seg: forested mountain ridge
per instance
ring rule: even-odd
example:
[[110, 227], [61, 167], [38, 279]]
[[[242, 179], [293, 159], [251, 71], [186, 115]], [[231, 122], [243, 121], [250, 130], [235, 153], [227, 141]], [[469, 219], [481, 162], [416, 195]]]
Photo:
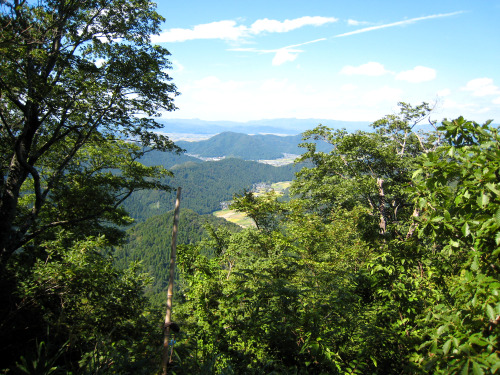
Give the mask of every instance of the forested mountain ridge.
[[[190, 209], [200, 214], [208, 214], [220, 209], [220, 203], [224, 201], [231, 201], [234, 194], [241, 193], [246, 189], [250, 190], [253, 184], [259, 182], [270, 182], [289, 181], [293, 179], [295, 174], [301, 167], [300, 165], [289, 165], [276, 167], [252, 161], [247, 161], [236, 158], [228, 158], [219, 161], [191, 162], [174, 166], [171, 170], [175, 176], [162, 179], [164, 183], [174, 187], [178, 186], [182, 187], [182, 195], [183, 207]], [[158, 190], [144, 190], [133, 194], [124, 203], [124, 207], [134, 219], [141, 221], [150, 217], [172, 210], [175, 193]]]
[[[302, 141], [302, 135], [285, 136], [281, 136], [269, 134], [264, 134], [250, 135], [226, 131], [216, 135], [207, 140], [194, 142], [180, 141], [176, 142], [177, 145], [185, 149], [187, 153], [204, 157], [222, 157], [227, 156], [238, 157], [247, 160], [256, 160], [277, 159], [283, 157], [283, 154], [301, 154], [303, 150], [298, 146]], [[329, 151], [331, 148], [327, 143], [319, 142], [317, 148], [321, 151]]]
[[197, 163], [202, 162], [200, 159], [187, 155], [183, 152], [180, 153], [164, 152], [156, 150], [150, 150], [139, 159], [141, 163], [147, 166], [155, 166], [160, 165], [168, 169], [170, 169], [175, 166], [189, 162]]
[[[141, 223], [127, 230], [128, 240], [126, 244], [115, 249], [114, 254], [115, 264], [121, 268], [126, 268], [131, 262], [140, 261], [143, 265], [143, 270], [153, 277], [153, 281], [147, 291], [150, 296], [157, 295], [166, 288], [168, 280], [169, 257], [172, 237], [173, 210], [163, 214], [154, 216]], [[181, 207], [177, 237], [177, 245], [194, 244], [208, 237], [207, 225], [217, 230], [219, 228], [224, 228], [232, 232], [241, 231], [240, 227], [223, 219], [210, 215], [200, 215], [189, 209]]]
[[[161, 181], [171, 186], [181, 186], [186, 207], [200, 214], [206, 214], [219, 210], [221, 202], [231, 200], [233, 195], [251, 187], [254, 183], [263, 182], [269, 183], [292, 180], [296, 172], [300, 171], [300, 166], [292, 165], [277, 167], [242, 159], [270, 159], [283, 157], [283, 153], [299, 153], [304, 150], [297, 145], [302, 141], [300, 135], [286, 137], [273, 135], [256, 135], [252, 136], [240, 133], [226, 132], [217, 135], [205, 141], [191, 142], [181, 141], [176, 144], [186, 149], [188, 153], [209, 157], [224, 156], [225, 160], [204, 162], [197, 158], [181, 153], [165, 153], [153, 150], [141, 157], [140, 161], [149, 166], [160, 165], [173, 171], [173, 177], [167, 177]], [[132, 194], [124, 203], [124, 207], [134, 219], [141, 221], [155, 215], [170, 211], [174, 193], [157, 190], [143, 190]], [[321, 150], [329, 150], [329, 146], [324, 142], [317, 147]]]

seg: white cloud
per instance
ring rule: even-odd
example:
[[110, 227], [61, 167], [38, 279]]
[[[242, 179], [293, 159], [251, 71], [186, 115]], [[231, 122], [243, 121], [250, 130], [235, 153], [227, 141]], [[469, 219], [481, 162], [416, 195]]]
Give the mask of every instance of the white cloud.
[[369, 62], [356, 67], [354, 66], [345, 66], [341, 69], [340, 73], [346, 75], [357, 75], [376, 76], [380, 76], [385, 74], [389, 72], [383, 67], [383, 65], [377, 62]]
[[184, 71], [185, 68], [184, 67], [178, 60], [172, 59], [172, 64], [173, 68], [176, 72], [180, 72]]
[[392, 27], [398, 26], [402, 26], [425, 20], [437, 18], [447, 17], [463, 13], [462, 10], [458, 12], [449, 13], [443, 14], [439, 14], [422, 17], [414, 18], [406, 20], [377, 26], [369, 27], [337, 35], [334, 37], [341, 37], [353, 35], [366, 32]]
[[248, 52], [260, 53], [264, 54], [269, 53], [274, 53], [275, 55], [272, 61], [272, 65], [276, 66], [282, 64], [286, 62], [293, 61], [297, 58], [299, 53], [304, 52], [303, 50], [298, 50], [293, 48], [305, 45], [315, 43], [326, 40], [326, 38], [321, 38], [297, 44], [291, 45], [277, 49], [263, 50], [252, 48], [236, 48], [228, 49], [229, 51]]
[[274, 20], [267, 19], [267, 18], [258, 20], [253, 23], [250, 28], [250, 32], [254, 34], [258, 34], [264, 32], [275, 32], [279, 33], [286, 32], [299, 28], [310, 25], [315, 26], [320, 26], [329, 23], [337, 22], [339, 20], [333, 17], [309, 16], [306, 16], [294, 19], [282, 21]]
[[213, 88], [214, 86], [218, 86], [221, 82], [221, 81], [218, 77], [214, 76], [208, 76], [198, 80], [194, 81], [194, 86], [198, 88]]
[[235, 41], [252, 35], [256, 35], [266, 32], [273, 32], [280, 33], [289, 31], [306, 26], [319, 26], [337, 21], [337, 19], [332, 17], [308, 16], [298, 18], [284, 21], [272, 20], [266, 18], [255, 21], [250, 27], [243, 25], [238, 25], [236, 21], [232, 20], [225, 20], [202, 24], [197, 25], [190, 29], [182, 28], [175, 28], [167, 30], [157, 35], [150, 36], [153, 43], [182, 42], [189, 40], [204, 39], [219, 39], [229, 41]]
[[286, 62], [290, 62], [295, 60], [298, 56], [299, 53], [304, 51], [298, 50], [296, 50], [284, 48], [276, 51], [276, 53], [272, 61], [272, 65], [276, 66], [281, 65]]
[[500, 94], [499, 88], [493, 84], [493, 80], [489, 78], [477, 78], [479, 79], [474, 79], [468, 82], [462, 90], [473, 92], [472, 93], [473, 96], [481, 96], [496, 95]]
[[274, 91], [281, 90], [281, 91], [286, 90], [289, 85], [289, 83], [288, 79], [269, 79], [265, 81], [260, 85], [260, 89], [264, 92]]
[[315, 43], [326, 40], [326, 38], [320, 38], [318, 39], [317, 39], [301, 43], [300, 44], [296, 44], [285, 47], [283, 48], [292, 48], [301, 46], [309, 44]]
[[456, 101], [452, 99], [447, 98], [439, 105], [444, 109], [459, 109], [461, 108], [461, 104], [460, 104]]
[[[365, 80], [351, 83], [338, 84], [338, 76], [325, 77], [325, 82], [304, 84], [294, 79], [268, 79], [226, 80], [222, 76], [210, 75], [197, 80], [190, 80], [178, 85], [182, 88], [182, 95], [176, 98], [176, 104], [180, 109], [165, 115], [170, 118], [202, 118], [208, 120], [232, 120], [243, 121], [270, 118], [314, 118], [373, 121], [391, 112], [394, 104], [400, 101], [413, 102], [432, 101], [435, 91], [427, 91], [423, 94], [414, 88], [407, 85], [393, 87], [388, 84], [379, 88], [372, 86], [367, 87], [363, 86]], [[466, 118], [481, 122], [489, 118], [498, 118], [498, 109], [500, 105], [500, 94], [493, 96], [475, 97], [464, 91], [456, 90], [438, 99], [440, 112], [434, 118], [455, 118], [462, 115]], [[446, 94], [448, 90], [442, 90], [441, 94]]]
[[205, 90], [216, 92], [215, 91], [229, 92], [242, 89], [247, 83], [243, 81], [236, 81], [232, 80], [224, 81], [220, 80], [217, 76], [208, 76], [201, 79], [193, 82], [192, 86], [188, 88], [202, 91]]
[[248, 33], [248, 29], [242, 25], [238, 26], [235, 21], [229, 20], [224, 20], [210, 23], [197, 25], [190, 29], [174, 28], [161, 33], [160, 35], [153, 35], [151, 39], [153, 43], [178, 42], [183, 42], [188, 40], [201, 39], [211, 39], [236, 40], [242, 37]]
[[[176, 105], [181, 109], [166, 115], [170, 118], [202, 118], [206, 120], [231, 120], [244, 121], [271, 118], [318, 118], [344, 120], [354, 120], [373, 121], [390, 112], [393, 105], [404, 98], [401, 90], [386, 86], [374, 91], [363, 91], [351, 85], [336, 88], [332, 77], [332, 82], [321, 85], [303, 85], [291, 79], [278, 79], [238, 81], [225, 80], [217, 76], [208, 76], [194, 82], [187, 82], [182, 85], [182, 95], [176, 98]], [[318, 124], [311, 123], [311, 128]]]
[[470, 100], [470, 98], [460, 97], [459, 96], [458, 100], [454, 100], [447, 98], [439, 106], [444, 110], [439, 112], [444, 113], [445, 117], [451, 118], [455, 118], [459, 116], [462, 116], [468, 119], [473, 119], [477, 121], [484, 121], [487, 119], [495, 117], [493, 111], [492, 113], [492, 108], [485, 106], [484, 103], [476, 102]]
[[482, 114], [487, 113], [491, 111], [491, 108], [487, 107], [483, 107], [479, 109], [476, 112], [480, 114]]
[[434, 69], [422, 66], [417, 66], [410, 70], [401, 72], [396, 75], [396, 79], [405, 81], [413, 83], [418, 83], [428, 81], [435, 79], [436, 75], [436, 70]]

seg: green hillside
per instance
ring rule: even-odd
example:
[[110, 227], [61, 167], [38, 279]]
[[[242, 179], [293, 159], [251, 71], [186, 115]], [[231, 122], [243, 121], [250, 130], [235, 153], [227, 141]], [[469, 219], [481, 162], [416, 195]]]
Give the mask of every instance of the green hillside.
[[[248, 160], [276, 159], [282, 157], [284, 153], [293, 154], [301, 154], [304, 150], [297, 146], [302, 142], [302, 135], [284, 136], [280, 136], [268, 134], [250, 135], [232, 132], [224, 132], [214, 136], [207, 140], [192, 142], [181, 141], [177, 142], [179, 146], [187, 150], [188, 153], [205, 157], [216, 157], [229, 156], [242, 158]], [[328, 151], [332, 148], [325, 143], [318, 143], [318, 148], [322, 151]]]
[[168, 169], [172, 168], [173, 166], [182, 164], [188, 162], [202, 162], [201, 160], [194, 157], [189, 156], [183, 153], [179, 154], [168, 152], [164, 152], [153, 150], [144, 155], [140, 160], [144, 165], [151, 166], [160, 165]]
[[[182, 207], [190, 209], [200, 214], [208, 214], [220, 209], [220, 202], [231, 200], [234, 194], [240, 193], [245, 189], [250, 189], [253, 184], [259, 182], [270, 182], [289, 181], [293, 179], [295, 174], [301, 167], [292, 165], [276, 167], [256, 162], [232, 158], [219, 161], [213, 161], [197, 163], [190, 162], [170, 168], [174, 174], [174, 178], [168, 178], [164, 181], [174, 188], [178, 186], [182, 187]], [[154, 190], [136, 192], [125, 202], [124, 207], [135, 220], [143, 221], [152, 216], [164, 213], [173, 208], [175, 193], [170, 193]]]
[[[116, 249], [114, 253], [115, 265], [125, 269], [132, 261], [141, 261], [145, 272], [149, 273], [154, 279], [148, 290], [148, 294], [153, 295], [159, 293], [166, 287], [168, 279], [169, 257], [171, 246], [173, 219], [173, 210], [163, 214], [155, 216], [127, 230], [128, 242], [123, 246]], [[237, 225], [211, 215], [199, 215], [193, 211], [181, 207], [177, 240], [177, 244], [195, 244], [208, 235], [205, 228], [207, 224], [214, 228], [223, 227], [234, 233], [242, 229]]]

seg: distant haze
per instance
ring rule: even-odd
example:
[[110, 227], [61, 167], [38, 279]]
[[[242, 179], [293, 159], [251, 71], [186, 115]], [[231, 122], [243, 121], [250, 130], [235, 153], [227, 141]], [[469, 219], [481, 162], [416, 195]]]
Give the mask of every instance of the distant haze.
[[[336, 129], [344, 128], [350, 132], [357, 130], [363, 130], [367, 131], [371, 129], [369, 126], [370, 122], [354, 121], [342, 121], [323, 119], [297, 119], [293, 118], [287, 119], [273, 119], [243, 122], [225, 121], [207, 121], [196, 119], [162, 119], [156, 120], [165, 126], [161, 132], [166, 133], [195, 134], [200, 135], [214, 135], [222, 132], [229, 131], [248, 134], [266, 134], [289, 135], [296, 135], [313, 128], [320, 124]], [[186, 140], [189, 137], [181, 137]], [[206, 137], [198, 137], [198, 140]]]

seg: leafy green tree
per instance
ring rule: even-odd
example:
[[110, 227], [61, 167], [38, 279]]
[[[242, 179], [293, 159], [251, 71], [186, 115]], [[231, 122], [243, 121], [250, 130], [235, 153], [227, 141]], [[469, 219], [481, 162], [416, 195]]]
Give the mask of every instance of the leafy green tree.
[[273, 191], [267, 193], [260, 197], [257, 197], [252, 191], [245, 191], [243, 194], [234, 196], [234, 200], [230, 207], [230, 208], [240, 212], [243, 212], [254, 221], [257, 229], [268, 230], [268, 231], [276, 228], [279, 222], [283, 218], [281, 214], [283, 210], [283, 206], [278, 203], [278, 194]]
[[[357, 366], [359, 371], [367, 368], [354, 364], [360, 347], [353, 344], [359, 337], [365, 322], [358, 317], [363, 313], [362, 299], [357, 294], [357, 274], [371, 254], [355, 224], [358, 216], [362, 214], [362, 208], [349, 212], [341, 209], [327, 223], [316, 214], [307, 212], [300, 201], [280, 203], [273, 194], [256, 197], [251, 195], [251, 205], [247, 195], [236, 199], [239, 209], [256, 217], [261, 224], [258, 229], [250, 229], [236, 234], [220, 231], [212, 233], [212, 239], [195, 246], [182, 247], [179, 252], [179, 262], [184, 280], [183, 303], [176, 315], [185, 331], [177, 346], [178, 360], [175, 371], [181, 373], [197, 372], [209, 364], [217, 371], [234, 371], [238, 373], [341, 373]], [[266, 219], [280, 211], [271, 226]], [[207, 248], [212, 249], [213, 257], [203, 256]]]
[[418, 220], [418, 235], [420, 239], [432, 241], [432, 246], [427, 245], [434, 258], [433, 271], [441, 276], [441, 282], [438, 286], [439, 295], [434, 306], [429, 306], [419, 322], [423, 330], [425, 341], [420, 348], [419, 353], [415, 358], [428, 371], [440, 374], [451, 373], [472, 374], [495, 373], [500, 367], [500, 359], [498, 353], [500, 346], [500, 261], [500, 138], [497, 127], [491, 125], [491, 120], [481, 125], [461, 117], [452, 121], [444, 121], [442, 127], [447, 143], [435, 152], [425, 155], [420, 169], [415, 172], [415, 198], [421, 214]]
[[120, 204], [135, 191], [145, 189], [169, 190], [159, 179], [171, 174], [163, 168], [143, 165], [138, 160], [151, 150], [180, 151], [168, 138], [155, 132], [161, 126], [151, 118], [163, 111], [175, 110], [173, 99], [178, 93], [167, 72], [170, 67], [168, 50], [151, 44], [150, 35], [157, 33], [163, 18], [156, 12], [154, 4], [146, 0], [44, 0], [38, 1], [9, 0], [0, 2], [0, 166], [0, 298], [1, 336], [14, 338], [1, 343], [2, 366], [14, 370], [13, 362], [18, 361], [20, 371], [30, 363], [38, 363], [36, 372], [54, 363], [61, 372], [89, 372], [139, 373], [150, 365], [139, 366], [138, 352], [153, 359], [148, 344], [150, 324], [156, 324], [156, 317], [146, 322], [148, 310], [143, 294], [144, 277], [133, 271], [117, 271], [111, 258], [103, 255], [107, 246], [119, 243], [123, 237], [119, 227], [132, 222]]
[[[74, 233], [73, 240], [85, 238], [87, 236], [96, 236], [105, 235], [110, 244], [116, 244], [126, 235], [119, 226], [129, 225], [132, 221], [122, 206], [123, 202], [134, 192], [149, 189], [164, 191], [170, 191], [169, 187], [159, 181], [158, 178], [172, 174], [160, 166], [147, 167], [137, 161], [144, 152], [139, 146], [122, 141], [103, 141], [96, 144], [90, 143], [82, 147], [67, 165], [63, 180], [51, 189], [44, 208], [40, 213], [36, 222], [25, 239], [25, 243], [32, 239], [49, 238], [63, 226]], [[32, 186], [28, 185], [28, 189], [20, 200], [23, 209], [29, 208], [36, 198], [32, 192]]]
[[[427, 103], [414, 107], [405, 103], [399, 103], [400, 113], [396, 115], [390, 115], [373, 123], [376, 132], [358, 132], [350, 134], [343, 130], [334, 131], [321, 125], [314, 129], [304, 133], [304, 140], [323, 140], [332, 145], [333, 149], [330, 153], [318, 152], [314, 141], [302, 144], [306, 151], [298, 161], [311, 161], [314, 165], [309, 168], [302, 168], [292, 186], [291, 191], [307, 201], [312, 209], [324, 213], [340, 207], [349, 208], [361, 205], [370, 209], [371, 216], [378, 219], [378, 229], [380, 233], [385, 234], [389, 224], [403, 220], [412, 214], [408, 211], [411, 207], [405, 190], [411, 179], [411, 174], [418, 155], [432, 149], [439, 141], [438, 133], [419, 133], [416, 127], [423, 120], [429, 117], [431, 109]], [[434, 126], [433, 122], [429, 121], [430, 125]]]
[[[0, 154], [0, 217], [0, 266], [3, 270], [13, 252], [43, 231], [42, 218], [55, 198], [53, 192], [69, 178], [80, 184], [93, 174], [88, 169], [81, 172], [82, 178], [78, 181], [75, 158], [86, 150], [108, 147], [125, 149], [116, 139], [126, 140], [161, 150], [176, 150], [176, 146], [167, 138], [154, 132], [161, 125], [148, 118], [164, 110], [174, 110], [173, 97], [178, 93], [166, 71], [170, 66], [167, 49], [150, 44], [150, 35], [158, 32], [162, 17], [156, 13], [153, 4], [146, 0], [88, 0], [78, 1], [48, 0], [35, 2], [10, 0], [0, 4]], [[107, 181], [89, 180], [93, 185], [86, 186], [97, 194], [111, 186], [110, 177]], [[137, 164], [130, 163], [129, 173], [135, 168], [133, 181], [148, 176]], [[79, 215], [78, 219], [66, 217], [62, 220], [51, 218], [50, 225], [61, 225], [78, 220], [82, 221], [86, 217]], [[26, 192], [33, 193], [33, 200], [23, 200]], [[136, 149], [128, 152], [136, 156], [140, 152]], [[122, 196], [115, 196], [115, 203], [120, 202]]]
[[[78, 361], [91, 356], [88, 360], [96, 361], [105, 351], [110, 356], [120, 355], [124, 366], [134, 362], [135, 349], [140, 350], [140, 335], [150, 335], [149, 328], [144, 330], [145, 325], [134, 333], [135, 338], [126, 339], [128, 332], [117, 329], [116, 319], [137, 320], [137, 325], [145, 310], [132, 308], [133, 301], [117, 300], [112, 293], [130, 294], [130, 298], [146, 309], [143, 294], [146, 283], [127, 284], [127, 273], [114, 270], [112, 260], [102, 256], [105, 247], [122, 241], [124, 232], [118, 227], [132, 222], [127, 214], [119, 205], [132, 191], [149, 188], [165, 188], [155, 178], [168, 173], [162, 167], [146, 167], [136, 160], [143, 152], [139, 146], [122, 141], [104, 141], [97, 144], [89, 143], [83, 146], [68, 164], [64, 176], [64, 181], [54, 186], [46, 203], [21, 250], [11, 256], [5, 272], [0, 279], [2, 288], [0, 314], [3, 323], [0, 327], [1, 336], [16, 338], [0, 344], [2, 366], [7, 366], [22, 355], [26, 362], [50, 363], [71, 368], [77, 367]], [[28, 180], [19, 200], [19, 209], [28, 212], [36, 199], [32, 187], [32, 180]], [[85, 312], [77, 307], [74, 314], [72, 305], [80, 301], [90, 300], [92, 295], [94, 302], [85, 305]], [[94, 337], [92, 342], [78, 343], [70, 337]], [[51, 349], [59, 353], [58, 359], [51, 357]], [[88, 241], [92, 236], [100, 238], [97, 242]], [[99, 347], [99, 353], [95, 353], [90, 348]], [[107, 325], [99, 329], [97, 321]], [[61, 348], [69, 340], [69, 348]], [[86, 246], [93, 247], [87, 254]], [[33, 359], [35, 348], [39, 353]], [[96, 331], [91, 331], [90, 326], [95, 326]], [[104, 286], [112, 289], [103, 291]]]
[[[12, 298], [18, 299], [16, 313], [8, 316], [2, 322], [2, 336], [10, 338], [8, 343], [2, 343], [2, 369], [13, 368], [12, 362], [17, 360], [20, 367], [37, 362], [38, 368], [48, 363], [59, 373], [153, 373], [157, 367], [157, 349], [161, 344], [161, 332], [157, 329], [161, 316], [149, 309], [142, 290], [150, 281], [146, 274], [140, 273], [136, 264], [125, 270], [115, 269], [111, 256], [102, 256], [102, 249], [106, 242], [104, 238], [92, 238], [77, 242], [68, 248], [64, 232], [57, 240], [42, 243], [46, 250], [47, 258], [36, 261], [28, 274], [24, 274]], [[39, 346], [45, 344], [46, 350], [40, 352]]]
[[[500, 302], [499, 298], [500, 190], [500, 153], [498, 129], [489, 122], [481, 125], [460, 118], [435, 128], [437, 133], [411, 135], [405, 124], [392, 122], [382, 124], [376, 135], [354, 134], [350, 140], [340, 139], [343, 153], [316, 155], [318, 164], [305, 170], [311, 180], [301, 176], [305, 194], [284, 205], [270, 195], [259, 197], [247, 194], [236, 199], [236, 207], [260, 222], [259, 227], [236, 234], [214, 231], [212, 240], [180, 250], [179, 258], [186, 282], [179, 318], [185, 328], [184, 336], [179, 336], [177, 371], [242, 373], [423, 374], [434, 373], [493, 374], [498, 372]], [[406, 204], [405, 215], [392, 219], [385, 235], [367, 235], [366, 227], [379, 230], [378, 212], [360, 192], [366, 175], [375, 180], [374, 168], [390, 183], [381, 185], [393, 196], [398, 192]], [[334, 166], [348, 172], [343, 159], [365, 168], [363, 173], [347, 172], [354, 188], [328, 186], [320, 190], [337, 171]], [[413, 157], [401, 161], [382, 150], [374, 150], [377, 143], [379, 148], [388, 147], [396, 155], [403, 149]], [[310, 202], [308, 197], [321, 195], [325, 190], [333, 201]], [[201, 255], [208, 248], [212, 249], [213, 258]], [[378, 195], [376, 181], [371, 186], [373, 196]], [[396, 168], [402, 177], [398, 180], [390, 168]], [[401, 131], [394, 132], [388, 128], [393, 125]], [[356, 148], [350, 153], [347, 144]]]
[[404, 364], [408, 373], [495, 373], [498, 368], [498, 318], [500, 311], [498, 296], [499, 281], [498, 264], [498, 227], [497, 213], [499, 209], [498, 192], [498, 130], [489, 123], [481, 125], [460, 118], [453, 121], [445, 121], [438, 129], [442, 135], [442, 145], [420, 156], [412, 177], [412, 187], [407, 188], [407, 192], [414, 202], [414, 215], [404, 228], [408, 229], [406, 236], [396, 237], [377, 249], [377, 254], [368, 264], [374, 302], [369, 307], [376, 322], [375, 327], [379, 337], [386, 337], [384, 351], [398, 354], [400, 363]]

